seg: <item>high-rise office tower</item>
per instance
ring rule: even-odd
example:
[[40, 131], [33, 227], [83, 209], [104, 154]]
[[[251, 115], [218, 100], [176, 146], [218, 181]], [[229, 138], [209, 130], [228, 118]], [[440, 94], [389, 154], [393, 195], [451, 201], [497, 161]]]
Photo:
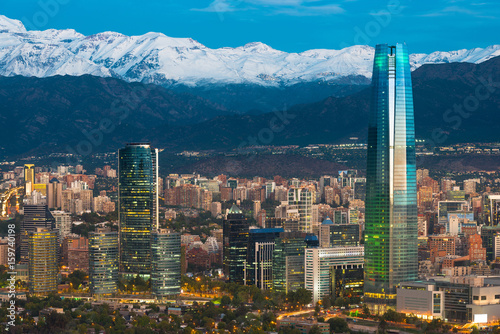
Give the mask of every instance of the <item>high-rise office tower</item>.
[[94, 232], [89, 232], [89, 269], [90, 291], [93, 295], [102, 296], [111, 295], [117, 292], [118, 272], [118, 248], [118, 232], [114, 232], [107, 228], [99, 228]]
[[119, 216], [120, 248], [120, 271], [126, 274], [151, 274], [151, 231], [158, 228], [158, 192], [157, 188], [158, 170], [158, 150], [152, 148], [149, 144], [135, 143], [126, 145], [126, 147], [118, 151], [119, 185], [118, 212]]
[[243, 284], [245, 284], [245, 266], [247, 258], [247, 252], [249, 237], [249, 223], [239, 208], [235, 205], [233, 205], [227, 214], [223, 227], [223, 261], [224, 273], [229, 282]]
[[70, 213], [62, 211], [56, 211], [58, 210], [54, 211], [51, 211], [52, 216], [54, 217], [55, 223], [55, 227], [58, 231], [59, 235], [59, 242], [62, 243], [62, 240], [71, 233], [72, 223], [72, 219]]
[[29, 280], [29, 293], [39, 296], [46, 295], [53, 292], [57, 292], [58, 262], [57, 250], [58, 246], [58, 236], [57, 231], [44, 228], [37, 228], [28, 233], [29, 260], [28, 264]]
[[365, 301], [374, 313], [384, 312], [389, 307], [396, 307], [396, 286], [401, 282], [418, 279], [417, 232], [416, 162], [415, 149], [414, 118], [411, 74], [407, 47], [403, 43], [392, 46], [383, 44], [376, 47], [372, 81], [372, 102], [368, 133], [365, 233]]
[[61, 208], [62, 204], [62, 185], [57, 178], [52, 178], [46, 186], [47, 200], [47, 204], [49, 208], [49, 209], [60, 208]]
[[273, 253], [273, 291], [286, 293], [295, 291], [300, 288], [304, 288], [304, 277], [305, 273], [304, 264], [306, 244], [305, 239], [307, 233], [301, 232], [283, 232], [275, 241], [275, 245]]
[[320, 246], [326, 248], [331, 247], [354, 246], [359, 246], [360, 242], [360, 229], [358, 224], [335, 224], [328, 218], [322, 222], [320, 230]]
[[255, 285], [264, 291], [272, 288], [273, 279], [273, 253], [275, 246], [275, 239], [279, 237], [280, 233], [284, 232], [284, 228], [264, 228], [260, 229], [250, 229], [246, 265], [245, 269], [246, 277], [246, 285]]
[[21, 257], [20, 259], [21, 263], [27, 264], [29, 256], [28, 247], [28, 236], [29, 232], [35, 231], [39, 228], [45, 228], [51, 230], [55, 228], [55, 220], [53, 216], [46, 205], [24, 205], [24, 218], [22, 222], [20, 228], [20, 251]]
[[483, 197], [483, 222], [488, 226], [498, 226], [500, 223], [500, 194], [484, 194]]
[[313, 233], [313, 226], [312, 211], [313, 197], [310, 189], [303, 187], [304, 188], [293, 187], [288, 190], [288, 205], [297, 205], [299, 216], [299, 231], [309, 233]]
[[[349, 246], [344, 247], [322, 248], [307, 248], [305, 251], [305, 289], [309, 290], [312, 294], [314, 304], [326, 296], [332, 295], [334, 291], [341, 289], [345, 290], [347, 295], [355, 291], [347, 288], [352, 288], [351, 283], [357, 286], [355, 290], [361, 290], [360, 288], [363, 283], [359, 273], [363, 271], [363, 262], [364, 250], [363, 246]], [[348, 273], [347, 276], [352, 275], [351, 279], [346, 280], [346, 269]], [[342, 287], [340, 283], [346, 284]]]
[[181, 278], [181, 238], [180, 233], [175, 233], [165, 229], [154, 230], [151, 236], [152, 269], [151, 276], [151, 289], [156, 298], [174, 298], [180, 294]]
[[24, 173], [25, 189], [25, 193], [28, 197], [30, 195], [34, 188], [35, 180], [35, 165], [33, 164], [25, 164], [24, 167]]

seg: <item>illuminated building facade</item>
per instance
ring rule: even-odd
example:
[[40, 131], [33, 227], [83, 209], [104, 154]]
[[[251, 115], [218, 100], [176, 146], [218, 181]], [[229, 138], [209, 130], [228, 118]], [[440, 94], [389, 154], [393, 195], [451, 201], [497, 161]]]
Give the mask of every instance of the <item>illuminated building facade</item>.
[[307, 233], [301, 232], [282, 232], [275, 241], [275, 247], [273, 253], [273, 290], [277, 292], [288, 293], [304, 287], [304, 262], [306, 245], [305, 238]]
[[418, 235], [417, 209], [416, 168], [414, 120], [411, 74], [407, 47], [403, 43], [392, 46], [383, 44], [376, 47], [372, 81], [372, 102], [368, 133], [367, 168], [367, 190], [365, 210], [365, 301], [374, 313], [383, 313], [388, 307], [395, 308], [396, 302], [396, 288], [399, 283], [418, 279], [417, 239]]
[[46, 205], [24, 205], [24, 217], [21, 223], [20, 231], [21, 235], [20, 234], [21, 243], [20, 247], [21, 253], [21, 263], [27, 264], [29, 256], [28, 241], [28, 236], [30, 232], [35, 231], [39, 228], [45, 228], [51, 230], [55, 228], [55, 220], [53, 216]]
[[89, 233], [89, 268], [90, 292], [94, 295], [102, 296], [111, 295], [117, 292], [118, 272], [118, 232], [113, 232], [108, 228], [103, 228]]
[[245, 284], [245, 269], [247, 258], [247, 252], [249, 237], [249, 223], [239, 208], [234, 204], [229, 211], [223, 225], [223, 261], [224, 273], [229, 282], [234, 283]]
[[307, 188], [291, 187], [288, 192], [288, 204], [291, 205], [297, 206], [298, 210], [299, 218], [299, 231], [309, 233], [313, 233], [312, 208], [313, 200], [313, 196], [310, 190]]
[[155, 230], [151, 235], [152, 269], [151, 276], [151, 286], [152, 294], [158, 298], [175, 297], [180, 294], [181, 276], [181, 237], [179, 233], [174, 233], [166, 229]]
[[249, 229], [249, 237], [247, 259], [245, 271], [246, 273], [246, 285], [255, 285], [264, 291], [272, 288], [273, 278], [273, 253], [275, 246], [275, 239], [279, 237], [280, 233], [284, 232], [283, 228], [267, 228], [263, 229]]
[[120, 271], [126, 274], [142, 274], [149, 275], [151, 271], [151, 231], [158, 228], [158, 193], [157, 189], [158, 169], [157, 165], [158, 157], [158, 150], [153, 148], [148, 144], [128, 144], [125, 148], [118, 150], [119, 182], [119, 202], [118, 207], [120, 234]]
[[[364, 246], [357, 246], [355, 247], [314, 248], [307, 248], [305, 251], [305, 289], [309, 290], [313, 296], [313, 304], [315, 304], [320, 300], [326, 296], [335, 295], [336, 290], [350, 288], [350, 281], [345, 280], [346, 276], [341, 274], [346, 272], [357, 269], [362, 271], [364, 259]], [[358, 279], [359, 283], [354, 283], [359, 290], [362, 285], [362, 279]], [[340, 286], [343, 281], [346, 286]], [[356, 279], [356, 276], [351, 277]]]
[[57, 252], [58, 246], [58, 236], [57, 231], [44, 228], [36, 228], [36, 229], [28, 233], [29, 260], [28, 264], [29, 278], [29, 292], [34, 295], [39, 296], [46, 295], [50, 293], [57, 292], [58, 276], [58, 256]]
[[25, 193], [28, 197], [31, 193], [34, 189], [35, 179], [35, 165], [33, 164], [25, 164], [24, 167], [24, 173], [25, 189]]

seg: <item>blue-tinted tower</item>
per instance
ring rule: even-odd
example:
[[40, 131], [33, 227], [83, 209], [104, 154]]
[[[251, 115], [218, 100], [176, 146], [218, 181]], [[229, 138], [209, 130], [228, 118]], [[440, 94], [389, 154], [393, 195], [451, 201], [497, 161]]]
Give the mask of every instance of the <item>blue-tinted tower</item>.
[[373, 312], [379, 313], [396, 306], [396, 287], [400, 282], [414, 280], [418, 277], [417, 234], [416, 162], [415, 149], [414, 115], [411, 76], [407, 46], [401, 43], [394, 46], [383, 44], [376, 46], [372, 83], [372, 102], [368, 133], [365, 233], [365, 301]]
[[151, 274], [151, 232], [158, 228], [158, 169], [157, 165], [158, 155], [158, 150], [145, 143], [126, 144], [126, 147], [118, 151], [119, 195], [119, 203], [118, 207], [120, 235], [120, 271], [125, 274], [136, 274], [147, 275]]

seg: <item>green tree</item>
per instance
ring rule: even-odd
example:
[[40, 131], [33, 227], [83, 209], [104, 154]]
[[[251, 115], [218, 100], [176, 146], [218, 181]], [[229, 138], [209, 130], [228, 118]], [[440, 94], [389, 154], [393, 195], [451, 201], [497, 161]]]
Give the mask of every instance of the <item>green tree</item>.
[[382, 319], [378, 327], [377, 334], [382, 334], [387, 333], [388, 324], [387, 324], [386, 320]]
[[231, 298], [228, 296], [224, 295], [221, 299], [220, 305], [223, 306], [227, 306], [231, 304]]
[[331, 306], [331, 300], [330, 296], [327, 296], [322, 299], [322, 304], [324, 309], [329, 309]]
[[315, 325], [310, 329], [309, 334], [322, 334], [321, 330], [320, 329], [317, 325]]
[[328, 322], [330, 325], [330, 331], [333, 333], [344, 333], [349, 331], [348, 323], [347, 323], [345, 319], [339, 317], [336, 317], [329, 319]]

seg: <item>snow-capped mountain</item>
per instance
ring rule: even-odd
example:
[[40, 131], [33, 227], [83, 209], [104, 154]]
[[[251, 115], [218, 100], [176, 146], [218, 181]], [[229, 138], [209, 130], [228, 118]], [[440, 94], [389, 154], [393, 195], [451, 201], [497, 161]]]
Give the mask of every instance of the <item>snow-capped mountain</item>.
[[[104, 77], [114, 76], [130, 82], [135, 81], [167, 85], [172, 84], [199, 85], [217, 83], [252, 83], [262, 85], [276, 85], [321, 80], [335, 80], [349, 76], [361, 75], [370, 79], [374, 52], [372, 47], [359, 45], [337, 50], [318, 49], [297, 53], [286, 53], [257, 42], [234, 48], [211, 49], [190, 38], [172, 38], [160, 33], [150, 33], [140, 36], [127, 36], [113, 32], [105, 32], [89, 36], [82, 35], [73, 30], [62, 30], [28, 31], [21, 22], [0, 15], [0, 75], [7, 76], [17, 75], [43, 77], [58, 75], [79, 75], [88, 74]], [[426, 63], [467, 62], [480, 63], [500, 54], [500, 44], [484, 48], [446, 52], [436, 52], [429, 54], [411, 54], [410, 59], [413, 70]]]

